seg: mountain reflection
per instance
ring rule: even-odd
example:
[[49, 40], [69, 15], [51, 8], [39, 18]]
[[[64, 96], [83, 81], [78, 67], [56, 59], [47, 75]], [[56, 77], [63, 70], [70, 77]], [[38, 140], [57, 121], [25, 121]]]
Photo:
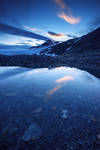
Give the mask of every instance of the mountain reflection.
[[35, 69], [34, 71], [34, 69], [30, 71], [28, 71], [27, 75], [28, 73], [28, 75], [32, 75], [36, 73], [40, 73], [48, 71], [48, 69], [46, 68], [42, 69]]

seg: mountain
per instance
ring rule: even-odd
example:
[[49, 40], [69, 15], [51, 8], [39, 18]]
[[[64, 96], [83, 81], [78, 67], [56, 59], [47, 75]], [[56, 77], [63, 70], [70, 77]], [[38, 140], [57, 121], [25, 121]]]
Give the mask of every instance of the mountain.
[[[36, 68], [47, 67], [49, 68], [59, 66], [64, 66], [78, 68], [89, 72], [97, 77], [99, 77], [100, 79], [100, 28], [97, 29], [81, 37], [72, 39], [64, 42], [60, 43], [53, 41], [47, 41], [45, 42], [41, 45], [37, 47], [32, 47], [28, 49], [20, 50], [16, 49], [12, 50], [4, 50], [6, 51], [0, 50], [0, 59], [0, 66], [16, 66], [29, 67]], [[56, 57], [51, 57], [54, 56]]]
[[42, 44], [38, 46], [34, 46], [29, 48], [32, 52], [32, 54], [37, 54], [38, 55], [42, 54], [49, 55], [54, 55], [50, 53], [52, 48], [53, 46], [54, 48], [54, 46], [59, 44], [60, 43], [52, 40], [48, 40], [46, 41]]
[[57, 44], [52, 47], [50, 52], [48, 53], [50, 54], [61, 55], [65, 53], [66, 51], [71, 49], [74, 44], [75, 43], [81, 38], [74, 38], [76, 39], [72, 39], [61, 43]]
[[72, 39], [69, 40], [61, 43], [52, 41], [50, 40], [48, 40], [41, 45], [36, 47], [32, 47], [30, 48], [31, 50], [34, 49], [34, 50], [33, 54], [37, 54], [38, 51], [38, 54], [53, 55], [62, 55], [68, 53], [75, 53], [73, 52], [77, 53], [90, 50], [95, 50], [100, 49], [100, 28], [97, 29], [81, 37]]
[[30, 47], [26, 45], [12, 45], [14, 46], [4, 45], [0, 44], [0, 54], [11, 55], [32, 55], [34, 54], [39, 55], [56, 56], [60, 56], [75, 53], [73, 54], [87, 52], [96, 50], [95, 51], [95, 52], [99, 49], [100, 51], [100, 28], [97, 29], [81, 37], [68, 40], [68, 41], [63, 42], [59, 42], [51, 40], [48, 40], [46, 41], [42, 44], [38, 46], [34, 46]]
[[90, 50], [95, 50], [99, 49], [100, 51], [100, 28], [97, 29], [79, 38], [72, 39], [67, 41], [54, 46], [52, 48], [50, 53], [53, 53], [57, 55], [61, 55], [68, 52], [69, 53], [68, 51], [75, 53], [78, 53]]

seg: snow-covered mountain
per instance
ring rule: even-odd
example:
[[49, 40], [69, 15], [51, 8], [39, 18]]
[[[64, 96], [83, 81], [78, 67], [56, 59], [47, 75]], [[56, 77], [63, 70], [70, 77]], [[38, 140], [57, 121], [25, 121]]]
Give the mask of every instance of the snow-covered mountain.
[[92, 50], [92, 51], [96, 50], [100, 50], [100, 28], [97, 28], [97, 29], [81, 37], [72, 39], [64, 42], [63, 43], [59, 43], [58, 45], [53, 46], [50, 53], [58, 55], [60, 55], [68, 53], [76, 53], [87, 52]]
[[47, 41], [42, 44], [43, 45], [38, 46], [34, 46], [29, 48], [31, 50], [32, 54], [42, 55], [42, 54], [46, 55], [50, 55], [54, 56], [56, 54], [51, 53], [52, 48], [60, 43], [52, 40], [47, 40]]
[[88, 34], [78, 38], [71, 39], [67, 41], [63, 42], [57, 42], [52, 40], [48, 40], [46, 41], [42, 44], [38, 46], [28, 47], [23, 47], [25, 46], [21, 47], [22, 46], [18, 47], [12, 46], [8, 48], [6, 46], [3, 50], [2, 48], [2, 44], [1, 47], [0, 54], [11, 55], [34, 55], [32, 54], [41, 55], [54, 56], [58, 55], [62, 55], [68, 53], [79, 53], [84, 51], [87, 52], [89, 50], [95, 50], [99, 49], [100, 51], [100, 28], [97, 29], [89, 33]]
[[44, 54], [45, 55], [49, 55], [54, 56], [54, 54], [50, 54], [52, 47], [60, 43], [52, 40], [48, 40], [46, 41], [42, 44], [38, 46], [32, 46], [32, 47], [25, 45], [6, 45], [0, 44], [0, 54], [9, 55], [25, 55], [23, 54], [27, 55], [31, 55], [33, 54], [40, 55]]

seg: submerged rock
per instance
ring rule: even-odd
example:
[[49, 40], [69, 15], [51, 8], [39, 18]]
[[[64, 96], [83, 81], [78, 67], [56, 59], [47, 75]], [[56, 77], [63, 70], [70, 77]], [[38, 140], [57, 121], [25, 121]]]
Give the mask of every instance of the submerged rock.
[[42, 108], [40, 107], [34, 110], [36, 111], [33, 112], [37, 113], [41, 113], [42, 112]]
[[100, 142], [100, 134], [97, 135], [97, 140], [99, 140]]
[[12, 136], [18, 129], [15, 127], [8, 125], [2, 129], [1, 134], [3, 135]]
[[27, 129], [24, 134], [22, 138], [23, 141], [27, 142], [31, 140], [36, 140], [34, 139], [40, 138], [41, 134], [42, 136], [42, 131], [40, 127], [35, 123], [32, 123]]
[[16, 134], [16, 133], [18, 129], [19, 128], [17, 128], [13, 126], [8, 125], [2, 129], [0, 134], [0, 138], [4, 139], [5, 138], [9, 137], [15, 134]]
[[61, 118], [64, 119], [68, 118], [67, 117], [67, 115], [66, 114], [62, 114]]
[[68, 117], [68, 111], [67, 110], [63, 110], [62, 113], [61, 118], [63, 119], [67, 119]]

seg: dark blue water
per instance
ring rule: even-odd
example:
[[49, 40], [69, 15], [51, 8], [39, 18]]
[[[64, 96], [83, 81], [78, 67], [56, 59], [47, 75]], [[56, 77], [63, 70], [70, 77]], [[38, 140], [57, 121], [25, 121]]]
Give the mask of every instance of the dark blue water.
[[[75, 149], [80, 150], [95, 149], [93, 148], [99, 149], [100, 133], [100, 80], [88, 73], [74, 68], [60, 67], [53, 69], [32, 69], [16, 67], [0, 67], [0, 135], [0, 148], [3, 149], [11, 148], [14, 149], [26, 149], [24, 148], [35, 150], [66, 150]], [[42, 134], [39, 138], [26, 142], [22, 140], [23, 135], [27, 129], [34, 121], [42, 130]], [[12, 130], [11, 131], [10, 135], [8, 130]], [[4, 129], [7, 128], [7, 130]]]

